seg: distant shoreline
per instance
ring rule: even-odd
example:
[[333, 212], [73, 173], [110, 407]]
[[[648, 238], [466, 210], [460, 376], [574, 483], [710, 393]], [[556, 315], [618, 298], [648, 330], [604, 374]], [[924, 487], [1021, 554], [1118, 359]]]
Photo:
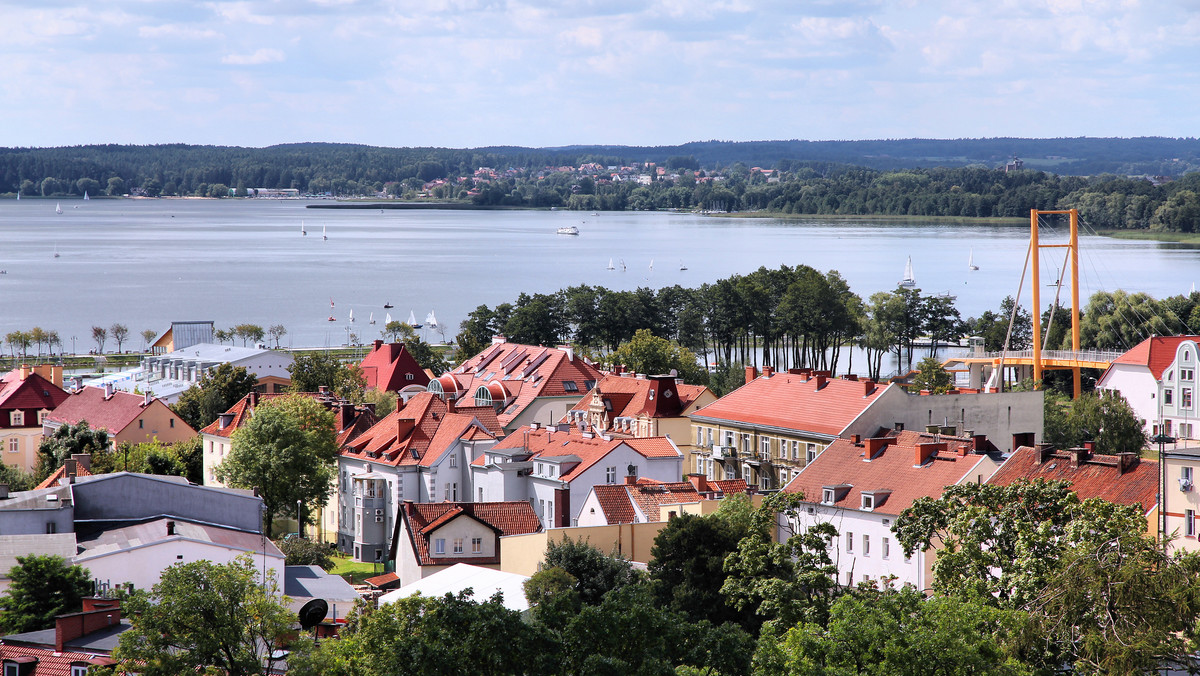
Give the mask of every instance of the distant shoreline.
[[371, 210], [376, 209], [385, 210], [389, 209], [394, 210], [532, 210], [527, 207], [515, 207], [496, 205], [478, 205], [466, 203], [438, 202], [336, 202], [330, 203], [307, 204], [306, 209], [350, 209]]

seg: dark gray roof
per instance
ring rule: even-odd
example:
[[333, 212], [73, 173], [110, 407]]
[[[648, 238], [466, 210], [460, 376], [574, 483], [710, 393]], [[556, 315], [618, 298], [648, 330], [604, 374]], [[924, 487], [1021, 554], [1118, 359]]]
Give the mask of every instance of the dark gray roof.
[[[75, 652], [102, 653], [111, 653], [117, 645], [120, 634], [131, 628], [130, 622], [123, 618], [119, 623], [96, 631], [65, 643], [65, 647]], [[0, 638], [4, 644], [54, 648], [55, 644], [55, 628], [43, 630], [7, 635]]]
[[353, 599], [357, 598], [357, 591], [341, 576], [329, 574], [317, 566], [293, 566], [285, 566], [285, 583], [284, 594], [295, 599], [310, 598], [319, 598], [327, 600], [334, 600]]

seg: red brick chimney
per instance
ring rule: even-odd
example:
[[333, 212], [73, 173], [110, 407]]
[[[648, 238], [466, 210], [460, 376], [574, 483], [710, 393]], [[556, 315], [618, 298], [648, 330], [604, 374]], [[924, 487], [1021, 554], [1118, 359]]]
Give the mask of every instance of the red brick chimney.
[[55, 652], [63, 652], [65, 643], [119, 623], [121, 616], [120, 603], [117, 599], [89, 598], [82, 599], [83, 611], [59, 616], [55, 618]]
[[1118, 474], [1121, 475], [1133, 470], [1139, 464], [1140, 460], [1138, 453], [1128, 452], [1116, 453], [1118, 460]]
[[709, 486], [705, 475], [698, 473], [692, 473], [687, 475], [687, 479], [699, 493], [706, 493], [712, 490]]
[[868, 396], [872, 395], [875, 391], [876, 387], [876, 383], [871, 380], [864, 380], [860, 381], [863, 387], [864, 396]]
[[757, 369], [753, 366], [745, 366], [745, 383], [748, 384], [754, 381], [757, 377]]
[[895, 438], [885, 437], [877, 437], [865, 439], [866, 455], [867, 459], [873, 459], [879, 453], [884, 450], [887, 445], [895, 441]]
[[822, 390], [826, 385], [828, 380], [828, 376], [824, 375], [816, 375], [816, 390]]
[[763, 377], [768, 378], [772, 376], [774, 372], [773, 367], [768, 365], [764, 365], [762, 369], [762, 373]]
[[415, 427], [415, 419], [411, 418], [399, 418], [397, 421], [397, 441], [404, 441]]
[[373, 340], [373, 351], [377, 351], [381, 348], [383, 344], [383, 340], [379, 339]]
[[915, 446], [914, 459], [916, 467], [924, 464], [932, 458], [937, 452], [946, 450], [944, 442], [929, 442], [927, 443], [919, 443]]

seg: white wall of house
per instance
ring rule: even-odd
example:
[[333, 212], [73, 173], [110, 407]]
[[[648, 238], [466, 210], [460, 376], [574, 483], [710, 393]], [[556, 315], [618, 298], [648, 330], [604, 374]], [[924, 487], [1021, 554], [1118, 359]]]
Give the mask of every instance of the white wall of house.
[[818, 523], [831, 523], [840, 533], [828, 551], [838, 570], [838, 582], [843, 585], [855, 585], [865, 580], [879, 581], [888, 576], [896, 576], [893, 584], [898, 587], [909, 584], [920, 590], [926, 588], [924, 552], [917, 552], [910, 558], [906, 558], [891, 528], [896, 516], [881, 513], [843, 508], [805, 502], [801, 506], [799, 515], [792, 518], [781, 516], [779, 520], [779, 539], [782, 541]]
[[216, 478], [215, 473], [216, 468], [231, 451], [232, 438], [209, 434], [201, 434], [203, 453], [203, 485], [207, 486], [224, 487], [226, 486]]
[[1110, 390], [1118, 392], [1127, 400], [1138, 418], [1144, 420], [1146, 432], [1151, 433], [1160, 420], [1159, 409], [1159, 385], [1148, 367], [1131, 364], [1112, 364], [1096, 384], [1096, 390]]
[[[477, 557], [481, 559], [498, 556], [497, 547], [497, 537], [495, 531], [476, 519], [461, 515], [428, 534], [430, 556], [443, 556], [455, 558], [468, 558]], [[409, 584], [446, 568], [446, 566], [421, 566], [416, 557], [406, 523], [402, 532], [397, 554], [396, 571], [400, 578], [401, 585]], [[480, 541], [480, 552], [473, 552], [472, 547], [475, 537]], [[463, 551], [459, 554], [454, 551], [455, 541], [460, 539]], [[437, 552], [437, 540], [443, 540], [444, 555]], [[499, 567], [494, 564], [484, 564], [488, 567]]]
[[579, 515], [576, 526], [583, 527], [608, 525], [608, 516], [605, 514], [596, 493], [591, 490], [580, 507]]
[[[248, 551], [185, 538], [180, 536], [112, 552], [77, 556], [73, 562], [89, 570], [92, 578], [115, 585], [132, 583], [139, 589], [148, 590], [159, 581], [164, 570], [173, 564], [207, 560], [219, 564], [228, 564]], [[268, 554], [266, 558], [267, 574], [275, 580], [281, 593], [283, 588], [284, 557]], [[263, 553], [252, 553], [256, 568], [262, 569]]]

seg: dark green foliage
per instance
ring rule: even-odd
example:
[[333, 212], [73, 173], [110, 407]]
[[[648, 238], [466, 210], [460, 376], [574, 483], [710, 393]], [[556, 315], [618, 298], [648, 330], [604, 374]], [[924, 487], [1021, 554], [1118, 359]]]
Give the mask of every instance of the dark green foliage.
[[1084, 394], [1073, 400], [1056, 392], [1046, 391], [1044, 402], [1045, 411], [1043, 440], [1061, 449], [1083, 446], [1084, 442], [1092, 441], [1096, 442], [1096, 452], [1106, 454], [1125, 452], [1140, 453], [1147, 443], [1147, 437], [1143, 423], [1120, 393], [1112, 390], [1104, 390]]
[[98, 453], [92, 456], [91, 473], [98, 474], [126, 471], [150, 474], [184, 476], [194, 483], [201, 484], [203, 468], [202, 439], [198, 436], [175, 444], [165, 444], [156, 440], [135, 444], [124, 443], [114, 451]]
[[46, 555], [17, 556], [17, 564], [7, 573], [11, 581], [6, 596], [0, 597], [0, 608], [4, 609], [0, 617], [0, 624], [7, 633], [20, 633], [54, 627], [56, 615], [78, 611], [81, 607], [81, 598], [93, 592], [89, 571], [79, 566], [69, 564], [63, 557]]
[[7, 484], [11, 492], [25, 491], [33, 489], [37, 484], [33, 475], [18, 468], [4, 463], [0, 463], [0, 483]]
[[622, 365], [630, 372], [653, 375], [675, 372], [688, 384], [704, 385], [708, 384], [708, 373], [699, 363], [696, 355], [689, 350], [673, 344], [668, 340], [652, 335], [648, 329], [639, 329], [630, 341], [622, 344], [611, 356], [611, 362]]
[[692, 621], [707, 620], [715, 624], [734, 622], [752, 629], [757, 629], [752, 614], [736, 611], [720, 592], [726, 578], [724, 566], [727, 556], [738, 549], [739, 542], [746, 533], [746, 529], [738, 529], [729, 521], [713, 515], [701, 517], [686, 513], [671, 520], [655, 538], [649, 570], [652, 590], [658, 607], [683, 613]]
[[205, 372], [197, 383], [188, 388], [171, 408], [182, 420], [195, 430], [199, 431], [216, 420], [220, 414], [226, 411], [254, 389], [257, 384], [257, 378], [243, 367], [236, 367], [228, 363], [222, 363], [211, 372]]
[[918, 371], [913, 380], [911, 391], [928, 391], [934, 394], [944, 394], [953, 387], [953, 376], [942, 367], [940, 360], [934, 357], [926, 357], [918, 365]]
[[638, 578], [629, 561], [617, 556], [606, 555], [595, 547], [582, 540], [573, 540], [569, 537], [565, 537], [559, 542], [549, 542], [543, 564], [545, 568], [558, 567], [576, 579], [576, 590], [582, 603], [586, 605], [596, 605], [606, 593], [633, 583]]
[[74, 454], [91, 454], [95, 456], [108, 452], [109, 438], [106, 431], [91, 429], [86, 420], [74, 425], [64, 424], [56, 429], [52, 435], [43, 439], [38, 448], [38, 466], [34, 476], [40, 479], [50, 475]]
[[357, 364], [344, 364], [331, 353], [323, 351], [295, 352], [293, 363], [290, 368], [291, 384], [290, 388], [292, 392], [317, 392], [320, 387], [329, 387], [331, 392], [341, 397], [352, 400], [359, 400], [366, 387], [366, 378]]
[[275, 541], [276, 545], [285, 556], [285, 565], [289, 566], [298, 565], [316, 565], [327, 571], [331, 570], [335, 567], [335, 562], [332, 557], [330, 545], [322, 542], [301, 537], [293, 537]]

